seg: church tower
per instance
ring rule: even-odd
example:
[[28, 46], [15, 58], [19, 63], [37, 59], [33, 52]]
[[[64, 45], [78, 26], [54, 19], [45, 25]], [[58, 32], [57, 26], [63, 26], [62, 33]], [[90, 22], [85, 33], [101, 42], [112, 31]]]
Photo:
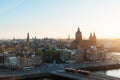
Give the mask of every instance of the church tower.
[[89, 38], [90, 43], [91, 47], [93, 44], [93, 37], [91, 32]]
[[90, 44], [92, 46], [96, 46], [97, 42], [96, 36], [94, 31], [93, 36], [91, 32], [89, 38]]
[[78, 28], [78, 29], [75, 35], [76, 39], [76, 41], [80, 42], [81, 40], [82, 42], [82, 34], [79, 27]]
[[28, 46], [29, 44], [29, 33], [27, 33], [27, 39], [26, 42]]
[[90, 33], [89, 40], [91, 41], [93, 37], [92, 38], [92, 33]]
[[94, 31], [93, 36], [93, 46], [96, 46], [97, 45], [97, 41], [96, 36]]

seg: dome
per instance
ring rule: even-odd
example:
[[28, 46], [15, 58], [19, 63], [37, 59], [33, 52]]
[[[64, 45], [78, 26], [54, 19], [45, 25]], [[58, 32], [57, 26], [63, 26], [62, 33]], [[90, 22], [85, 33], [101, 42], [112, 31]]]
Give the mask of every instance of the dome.
[[80, 36], [81, 34], [79, 27], [77, 33], [76, 31], [76, 36]]
[[77, 30], [75, 37], [76, 35], [76, 40], [81, 40], [82, 38], [82, 33], [81, 33], [79, 28], [78, 27], [78, 32]]

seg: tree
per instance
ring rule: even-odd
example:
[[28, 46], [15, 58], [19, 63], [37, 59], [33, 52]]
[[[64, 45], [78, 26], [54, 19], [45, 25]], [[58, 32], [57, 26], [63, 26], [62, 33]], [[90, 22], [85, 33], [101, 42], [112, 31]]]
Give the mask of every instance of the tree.
[[0, 50], [1, 54], [2, 53], [6, 50], [5, 49], [1, 47]]

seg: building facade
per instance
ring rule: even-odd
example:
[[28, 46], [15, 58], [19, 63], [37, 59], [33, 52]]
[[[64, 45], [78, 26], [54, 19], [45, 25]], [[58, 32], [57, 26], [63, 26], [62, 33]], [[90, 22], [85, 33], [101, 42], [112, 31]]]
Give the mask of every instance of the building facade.
[[97, 41], [96, 36], [94, 31], [93, 36], [91, 32], [90, 35], [89, 39], [85, 40], [83, 40], [82, 35], [82, 31], [81, 33], [80, 29], [79, 27], [75, 35], [75, 39], [71, 44], [71, 49], [78, 49], [80, 46], [82, 49], [89, 48], [91, 46], [96, 46], [97, 45]]
[[97, 40], [95, 32], [93, 33], [94, 34], [90, 33], [89, 39], [83, 39], [82, 36], [82, 31], [81, 33], [80, 28], [78, 28], [77, 32], [75, 34], [75, 40], [73, 40], [73, 42], [71, 44], [71, 48], [72, 50], [76, 50], [76, 53], [71, 57], [78, 62], [89, 61], [103, 60], [104, 59], [100, 57], [103, 56], [104, 58], [103, 54], [105, 54], [103, 50], [103, 53], [99, 52], [102, 51], [98, 49], [97, 46]]

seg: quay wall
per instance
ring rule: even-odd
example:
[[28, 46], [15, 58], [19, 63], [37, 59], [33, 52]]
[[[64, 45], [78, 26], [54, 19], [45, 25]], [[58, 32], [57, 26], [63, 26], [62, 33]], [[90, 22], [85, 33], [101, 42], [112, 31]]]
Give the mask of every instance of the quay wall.
[[99, 65], [101, 66], [97, 65], [99, 66], [95, 66], [83, 67], [79, 69], [81, 69], [91, 71], [95, 71], [106, 70], [119, 69], [120, 68], [120, 64], [112, 64], [110, 65]]
[[38, 74], [27, 74], [23, 75], [11, 76], [6, 76], [0, 77], [0, 80], [16, 80], [29, 79], [38, 77], [41, 78], [49, 77], [51, 75], [47, 73], [38, 73], [40, 74], [36, 73]]

